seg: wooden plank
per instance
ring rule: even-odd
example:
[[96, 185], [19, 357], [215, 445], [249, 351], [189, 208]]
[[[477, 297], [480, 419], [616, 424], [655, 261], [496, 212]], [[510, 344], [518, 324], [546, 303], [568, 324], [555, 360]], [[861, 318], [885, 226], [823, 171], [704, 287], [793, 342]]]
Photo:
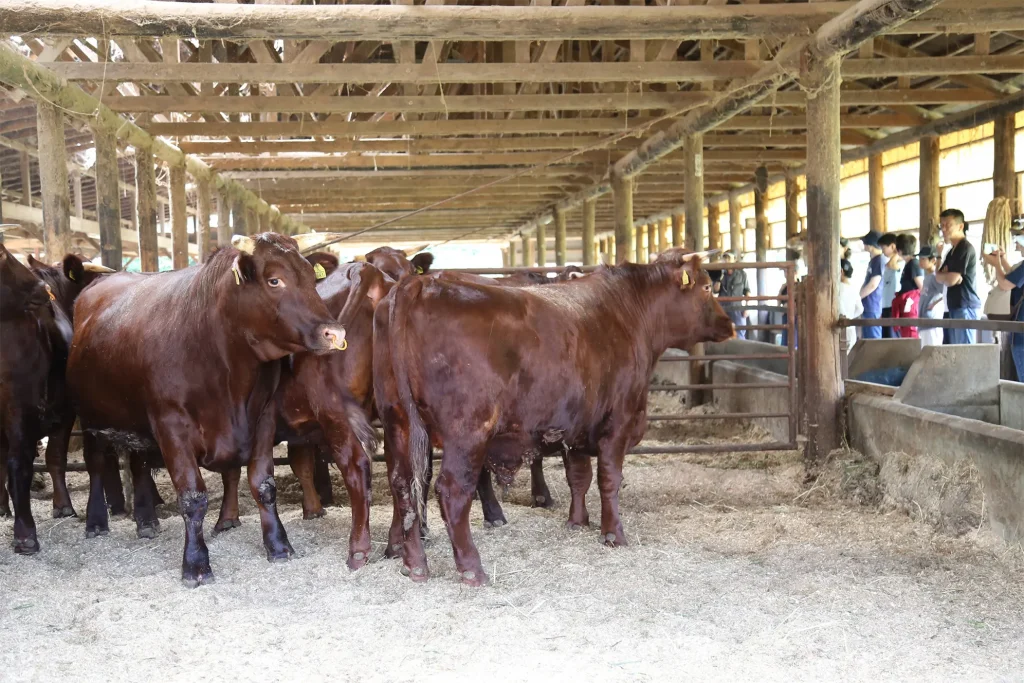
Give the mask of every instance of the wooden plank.
[[[43, 211], [43, 241], [47, 261], [55, 263], [71, 251], [71, 232], [70, 223], [71, 215], [67, 165], [63, 151], [65, 146], [64, 114], [60, 108], [48, 102], [38, 102], [37, 107], [37, 135], [40, 154], [38, 159]], [[55, 154], [51, 150], [61, 150]]]
[[117, 160], [116, 135], [110, 130], [94, 130], [96, 156], [96, 203], [102, 265], [117, 270], [122, 269], [123, 248], [121, 234], [121, 204], [118, 184], [119, 172]]
[[[595, 7], [436, 6], [339, 5], [295, 6], [284, 12], [274, 6], [174, 3], [139, 0], [128, 5], [116, 0], [8, 0], [0, 8], [0, 23], [9, 34], [83, 36], [187, 36], [199, 39], [247, 40], [264, 39], [353, 41], [438, 40], [626, 40], [630, 39], [693, 40], [806, 34], [854, 5], [850, 2], [840, 2], [654, 7], [609, 6]], [[890, 32], [912, 34], [941, 32], [968, 33], [1024, 29], [1024, 9], [1018, 0], [949, 0], [918, 19], [890, 26]]]

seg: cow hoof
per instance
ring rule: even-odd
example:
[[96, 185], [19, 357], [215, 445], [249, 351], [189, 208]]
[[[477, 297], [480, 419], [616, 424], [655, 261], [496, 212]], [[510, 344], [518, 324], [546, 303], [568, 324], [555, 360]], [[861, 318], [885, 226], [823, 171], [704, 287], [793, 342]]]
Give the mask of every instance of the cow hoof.
[[553, 507], [554, 503], [552, 499], [548, 496], [536, 495], [538, 496], [534, 496], [534, 503], [533, 507], [545, 508], [546, 509]]
[[580, 523], [569, 521], [566, 524], [566, 529], [570, 531], [579, 531], [584, 530], [589, 528], [589, 522]]
[[4, 505], [5, 506], [0, 506], [0, 518], [4, 518], [11, 517], [12, 513], [8, 506]]
[[33, 538], [27, 538], [23, 539], [15, 539], [14, 544], [14, 553], [22, 555], [32, 555], [39, 552], [40, 546], [37, 540]]
[[159, 530], [159, 522], [147, 522], [137, 527], [137, 537], [141, 539], [154, 539], [157, 537]]
[[347, 565], [350, 570], [354, 571], [359, 569], [366, 565], [368, 560], [367, 553], [361, 552], [356, 552], [351, 555], [347, 562]]
[[207, 568], [198, 572], [187, 574], [183, 572], [182, 583], [186, 588], [195, 588], [201, 585], [208, 585], [214, 583], [215, 579], [211, 569]]
[[390, 544], [385, 550], [384, 557], [388, 559], [392, 559], [401, 557], [402, 551], [402, 546], [399, 542], [394, 544]]
[[213, 530], [214, 537], [220, 533], [242, 526], [240, 520], [236, 519], [222, 519], [217, 522]]
[[484, 585], [487, 581], [487, 577], [485, 573], [481, 571], [479, 572], [471, 571], [467, 570], [460, 573], [461, 582], [465, 585], [473, 587], [479, 587]]
[[325, 510], [321, 507], [320, 509], [308, 512], [304, 510], [303, 513], [303, 519], [308, 520], [322, 518], [325, 516]]
[[424, 567], [415, 567], [410, 569], [407, 565], [403, 565], [400, 570], [403, 575], [409, 577], [415, 582], [423, 582], [427, 580], [428, 574]]
[[94, 538], [98, 536], [106, 536], [110, 533], [108, 528], [102, 528], [88, 529], [87, 527], [86, 534], [86, 538], [90, 539]]
[[55, 518], [77, 517], [77, 514], [71, 505], [68, 506], [54, 507], [52, 511], [52, 517]]
[[603, 535], [603, 544], [609, 547], [621, 547], [627, 545], [627, 544], [624, 538], [620, 538], [614, 533], [609, 532]]
[[108, 510], [110, 515], [127, 515], [128, 513], [126, 509], [124, 504], [115, 504], [109, 506]]
[[485, 528], [499, 528], [505, 525], [506, 521], [503, 519], [496, 519], [498, 520], [488, 521], [485, 520], [484, 525]]
[[283, 562], [290, 560], [294, 555], [294, 550], [286, 541], [281, 548], [267, 550], [268, 561], [272, 563]]

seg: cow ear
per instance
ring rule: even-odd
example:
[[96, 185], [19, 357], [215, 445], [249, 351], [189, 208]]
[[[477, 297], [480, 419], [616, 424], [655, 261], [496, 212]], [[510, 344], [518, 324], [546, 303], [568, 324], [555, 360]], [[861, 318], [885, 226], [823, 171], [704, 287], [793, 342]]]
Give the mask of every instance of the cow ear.
[[673, 278], [681, 290], [685, 291], [691, 288], [696, 284], [701, 268], [701, 259], [698, 253], [684, 255], [677, 262], [678, 266], [674, 269]]
[[63, 272], [68, 279], [80, 285], [85, 283], [85, 271], [82, 260], [79, 256], [72, 254], [67, 254], [63, 260], [62, 266]]
[[412, 257], [411, 262], [417, 274], [425, 274], [429, 271], [434, 259], [433, 254], [428, 252], [422, 252]]
[[255, 260], [247, 253], [241, 252], [236, 256], [232, 269], [236, 285], [240, 285], [244, 282], [254, 282], [257, 277], [257, 270]]

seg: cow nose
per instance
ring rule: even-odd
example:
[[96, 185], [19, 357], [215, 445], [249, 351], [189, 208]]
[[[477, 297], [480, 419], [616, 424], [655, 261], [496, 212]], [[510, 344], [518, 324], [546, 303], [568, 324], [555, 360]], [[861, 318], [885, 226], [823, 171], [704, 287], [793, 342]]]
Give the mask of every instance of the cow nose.
[[322, 333], [324, 337], [333, 349], [341, 350], [344, 351], [347, 347], [346, 333], [343, 327], [337, 326], [339, 327], [325, 327]]

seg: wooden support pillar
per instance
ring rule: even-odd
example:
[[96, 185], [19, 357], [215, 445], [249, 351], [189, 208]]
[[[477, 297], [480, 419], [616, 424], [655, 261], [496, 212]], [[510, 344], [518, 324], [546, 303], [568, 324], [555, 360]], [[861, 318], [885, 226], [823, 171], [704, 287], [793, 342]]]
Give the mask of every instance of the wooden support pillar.
[[633, 183], [631, 178], [622, 177], [613, 174], [611, 183], [614, 207], [615, 250], [617, 262], [636, 261], [632, 237], [633, 223]]
[[218, 194], [217, 208], [218, 212], [217, 246], [222, 247], [230, 245], [232, 233], [231, 222], [232, 213], [231, 200], [224, 192]]
[[887, 231], [886, 207], [884, 195], [884, 178], [882, 158], [881, 153], [869, 157], [868, 171], [869, 187], [869, 222], [870, 230], [882, 233]]
[[595, 265], [595, 238], [594, 238], [596, 219], [596, 198], [592, 198], [584, 201], [582, 213], [582, 263], [584, 266], [591, 265]]
[[708, 243], [709, 249], [718, 250], [722, 249], [722, 242], [720, 228], [720, 205], [717, 203], [712, 203], [707, 206], [708, 218]]
[[806, 356], [806, 377], [801, 377], [808, 427], [807, 458], [812, 468], [823, 463], [831, 450], [840, 444], [839, 424], [843, 389], [839, 350], [839, 331], [835, 326], [838, 316], [840, 213], [839, 205], [840, 187], [840, 58], [830, 58], [806, 67], [801, 77], [807, 91], [817, 95], [807, 99], [808, 140], [807, 182], [808, 233], [806, 257], [809, 270], [802, 289], [806, 300], [806, 315], [799, 328], [799, 343]]
[[1015, 147], [1015, 116], [1012, 112], [999, 115], [994, 121], [994, 157], [993, 180], [994, 197], [1005, 197], [1010, 200], [1011, 212], [1015, 215], [1020, 212], [1020, 199], [1017, 195], [1017, 180], [1014, 171]]
[[97, 219], [99, 224], [102, 265], [115, 270], [122, 269], [121, 204], [118, 183], [119, 179], [116, 136], [113, 132], [105, 129], [93, 129], [96, 153], [95, 173]]
[[535, 237], [536, 243], [536, 265], [541, 267], [546, 265], [546, 227], [544, 223], [540, 221], [537, 222]]
[[510, 240], [507, 247], [508, 259], [508, 267], [516, 267], [516, 246], [514, 241]]
[[269, 212], [259, 214], [257, 219], [259, 226], [260, 232], [268, 232], [272, 230], [270, 222], [270, 216]]
[[557, 266], [565, 266], [567, 261], [566, 226], [566, 219], [565, 210], [558, 208], [554, 208], [555, 238], [555, 261]]
[[31, 198], [32, 190], [30, 164], [30, 155], [25, 150], [20, 153], [20, 175], [22, 196], [21, 203], [27, 206], [31, 206]]
[[84, 207], [82, 185], [82, 177], [80, 171], [75, 171], [72, 175], [72, 184], [74, 200], [74, 216], [80, 219], [84, 219]]
[[65, 149], [64, 116], [60, 109], [46, 101], [38, 101], [37, 106], [37, 132], [39, 156], [38, 161], [41, 185], [43, 220], [43, 241], [47, 262], [55, 262], [71, 251], [70, 206], [67, 165], [67, 155]]
[[[232, 230], [231, 235], [249, 235], [246, 223], [246, 214], [244, 206], [237, 201], [232, 201], [230, 205], [231, 211], [231, 216]], [[230, 243], [230, 235], [227, 243]]]
[[681, 247], [684, 245], [683, 234], [683, 214], [673, 214], [671, 217], [671, 241], [673, 247]]
[[666, 218], [659, 221], [658, 230], [658, 251], [663, 252], [671, 247], [670, 240], [668, 232], [670, 228], [670, 219]]
[[157, 272], [159, 267], [158, 256], [156, 182], [152, 151], [147, 148], [135, 147], [136, 207], [140, 270], [144, 272]]
[[729, 208], [730, 230], [730, 243], [731, 249], [737, 261], [740, 260], [744, 251], [744, 237], [743, 226], [740, 216], [739, 194], [735, 192], [730, 192], [728, 204]]
[[521, 244], [523, 256], [523, 265], [528, 266], [532, 265], [534, 261], [534, 256], [532, 250], [532, 244], [528, 237], [524, 235], [521, 238]]
[[171, 220], [172, 252], [172, 267], [176, 270], [188, 267], [187, 206], [185, 188], [185, 166], [171, 164], [168, 169], [169, 173], [169, 185]]
[[501, 249], [502, 259], [502, 267], [507, 268], [511, 266], [510, 259], [509, 248], [506, 248]]
[[919, 177], [919, 200], [920, 204], [919, 241], [920, 245], [927, 245], [934, 244], [938, 237], [938, 228], [940, 208], [939, 163], [940, 154], [939, 137], [933, 135], [924, 137], [920, 140]]
[[784, 182], [785, 186], [785, 210], [786, 238], [788, 240], [799, 235], [799, 212], [798, 203], [799, 187], [796, 176], [787, 171]]
[[686, 242], [686, 247], [692, 250], [699, 251], [704, 248], [703, 217], [704, 202], [703, 181], [703, 134], [698, 133], [686, 136], [684, 147], [684, 183]]
[[[754, 192], [755, 206], [755, 259], [760, 262], [767, 261], [767, 244], [769, 228], [765, 210], [768, 181], [768, 175], [767, 168], [762, 165], [755, 170], [755, 188]], [[759, 269], [756, 276], [757, 284], [757, 294], [761, 296], [767, 295], [765, 278], [766, 274], [763, 269]]]
[[641, 225], [639, 226], [635, 226], [633, 235], [634, 239], [634, 243], [635, 263], [647, 263], [647, 252], [645, 248], [646, 226]]
[[197, 179], [197, 207], [196, 240], [198, 252], [198, 262], [204, 263], [212, 250], [211, 207], [212, 203], [210, 181], [206, 179]]
[[656, 259], [657, 254], [659, 253], [658, 246], [658, 221], [653, 221], [647, 225], [647, 245], [649, 257], [648, 261], [653, 263]]

